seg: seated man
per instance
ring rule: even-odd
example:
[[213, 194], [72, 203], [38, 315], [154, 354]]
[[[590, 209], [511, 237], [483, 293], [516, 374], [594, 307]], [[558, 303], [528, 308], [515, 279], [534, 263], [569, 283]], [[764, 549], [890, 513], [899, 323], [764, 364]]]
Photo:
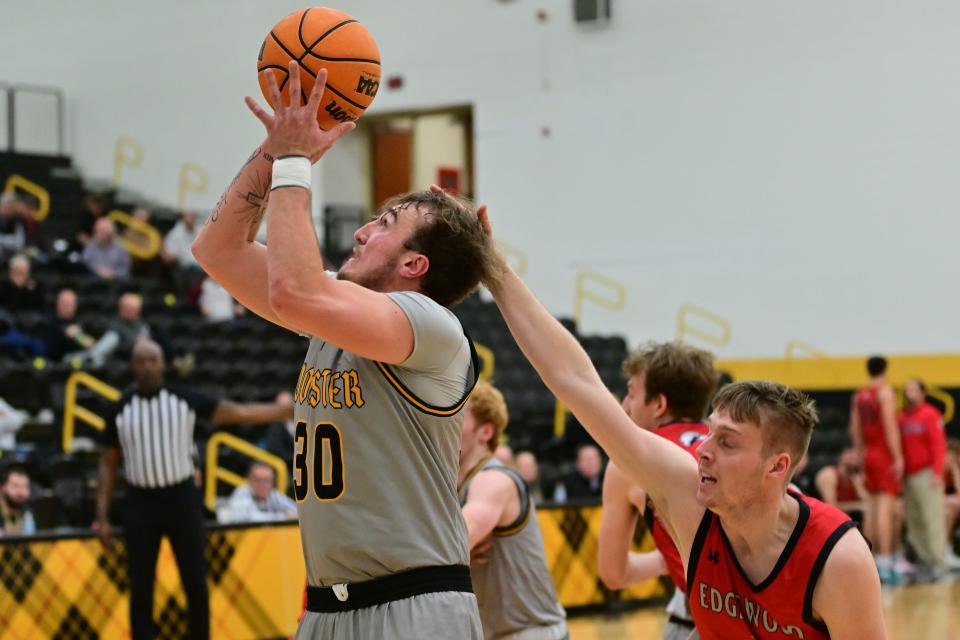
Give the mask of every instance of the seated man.
[[34, 311], [42, 310], [44, 302], [44, 290], [31, 276], [31, 264], [29, 258], [21, 254], [15, 254], [9, 261], [8, 278], [0, 282], [0, 305], [11, 312]]
[[121, 295], [118, 301], [118, 315], [110, 324], [107, 330], [92, 347], [66, 356], [67, 361], [76, 358], [89, 362], [93, 367], [100, 367], [110, 357], [128, 358], [132, 353], [134, 346], [139, 338], [148, 337], [159, 343], [163, 350], [166, 358], [173, 358], [173, 349], [165, 335], [152, 329], [142, 316], [142, 308], [143, 304], [141, 296], [135, 293], [128, 292]]
[[276, 489], [276, 473], [274, 468], [261, 461], [254, 461], [249, 467], [246, 484], [239, 486], [234, 490], [227, 503], [218, 513], [218, 520], [225, 523], [254, 522], [297, 518], [296, 502]]
[[0, 473], [0, 535], [29, 535], [35, 533], [36, 529], [32, 514], [27, 507], [30, 496], [30, 479], [26, 470], [23, 466], [16, 464], [11, 464]]
[[583, 500], [600, 498], [602, 494], [604, 470], [603, 461], [599, 448], [589, 444], [584, 444], [578, 448], [576, 458], [576, 468], [563, 481], [567, 500], [575, 499]]
[[858, 460], [857, 450], [849, 446], [841, 452], [837, 465], [826, 465], [818, 471], [815, 477], [815, 485], [823, 501], [844, 511], [862, 523], [868, 499], [863, 472]]
[[98, 219], [94, 225], [93, 238], [84, 248], [82, 255], [83, 263], [94, 273], [104, 280], [121, 279], [129, 276], [131, 268], [131, 257], [121, 243], [117, 240], [115, 226], [111, 219], [104, 217]]
[[64, 288], [57, 294], [54, 313], [48, 320], [44, 326], [43, 337], [47, 347], [47, 356], [52, 360], [60, 360], [66, 354], [81, 349], [87, 349], [94, 345], [97, 340], [85, 331], [77, 317], [78, 302], [77, 295], [72, 289]]

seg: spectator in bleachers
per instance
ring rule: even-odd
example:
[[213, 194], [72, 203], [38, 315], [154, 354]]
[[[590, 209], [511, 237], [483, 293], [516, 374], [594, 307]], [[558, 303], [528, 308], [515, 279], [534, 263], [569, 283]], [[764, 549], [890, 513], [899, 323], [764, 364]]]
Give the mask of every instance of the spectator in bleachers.
[[294, 501], [276, 489], [276, 472], [273, 467], [261, 461], [254, 461], [250, 466], [246, 478], [247, 482], [234, 490], [227, 503], [218, 513], [218, 521], [226, 523], [253, 522], [293, 519], [297, 519], [297, 509]]
[[199, 279], [204, 275], [193, 255], [191, 247], [200, 231], [197, 221], [197, 216], [194, 212], [184, 211], [181, 215], [180, 219], [166, 235], [161, 256], [165, 263], [169, 266], [174, 283], [178, 290], [182, 292], [189, 291]]
[[505, 465], [510, 467], [514, 467], [514, 454], [512, 448], [507, 443], [501, 443], [496, 448], [493, 455], [498, 460]]
[[36, 528], [33, 516], [28, 507], [30, 495], [30, 479], [25, 467], [15, 464], [6, 467], [0, 475], [0, 534], [11, 535], [30, 535], [36, 532]]
[[39, 211], [39, 201], [33, 194], [27, 194], [20, 197], [19, 213], [24, 231], [25, 248], [29, 249], [33, 252], [43, 251], [45, 248], [45, 244], [41, 229], [40, 221], [38, 221], [36, 216]]
[[577, 451], [575, 470], [567, 476], [563, 481], [564, 492], [567, 499], [587, 499], [600, 498], [602, 494], [604, 466], [600, 451], [594, 444], [584, 444], [579, 447]]
[[818, 471], [815, 477], [815, 485], [823, 501], [836, 507], [848, 513], [854, 519], [862, 522], [868, 499], [868, 493], [865, 486], [863, 473], [856, 450], [851, 447], [846, 447], [841, 453], [837, 465], [826, 465]]
[[16, 195], [10, 192], [3, 192], [0, 196], [0, 254], [20, 251], [26, 246], [26, 234], [23, 226], [23, 222], [19, 214], [20, 203]]
[[904, 477], [903, 490], [907, 540], [916, 553], [921, 566], [915, 578], [937, 578], [945, 572], [946, 535], [944, 529], [943, 502], [943, 474], [946, 444], [943, 420], [939, 411], [926, 401], [926, 387], [918, 378], [907, 381], [904, 392], [905, 404], [899, 419], [904, 459]]
[[109, 218], [104, 217], [97, 220], [94, 226], [93, 238], [87, 243], [83, 250], [82, 259], [87, 268], [104, 280], [121, 279], [130, 276], [131, 258], [128, 252], [117, 239], [115, 225]]
[[92, 238], [94, 230], [95, 223], [106, 214], [106, 202], [103, 197], [97, 194], [89, 194], [84, 198], [83, 207], [78, 218], [78, 226], [75, 235], [76, 245], [81, 248], [85, 247]]
[[947, 566], [953, 570], [960, 570], [960, 559], [955, 552], [954, 547], [960, 530], [957, 529], [960, 522], [960, 440], [950, 438], [948, 442], [947, 453], [945, 460], [944, 477], [944, 488], [945, 492], [944, 503], [945, 527], [947, 541], [946, 560]]
[[205, 320], [211, 323], [228, 322], [242, 315], [242, 307], [236, 303], [228, 292], [211, 278], [205, 276], [202, 281], [200, 294], [198, 302], [199, 309]]
[[543, 496], [538, 463], [534, 454], [529, 451], [519, 451], [515, 457], [515, 462], [516, 470], [527, 486], [531, 495], [536, 503], [543, 502]]
[[10, 258], [8, 265], [8, 277], [0, 283], [0, 306], [14, 313], [24, 311], [38, 311], [43, 309], [44, 301], [44, 295], [43, 288], [31, 276], [31, 264], [29, 258], [21, 254], [17, 254]]
[[66, 288], [58, 293], [55, 304], [55, 311], [44, 327], [43, 338], [47, 346], [47, 356], [52, 360], [60, 360], [68, 353], [91, 348], [96, 342], [95, 338], [87, 333], [83, 328], [77, 317], [78, 302], [76, 293], [72, 289]]
[[0, 398], [0, 450], [12, 450], [16, 444], [15, 434], [23, 425], [26, 421], [28, 417], [27, 413], [16, 409], [2, 398]]
[[167, 358], [173, 358], [173, 348], [163, 334], [152, 330], [148, 323], [142, 317], [142, 297], [135, 293], [129, 292], [121, 295], [118, 304], [118, 317], [112, 321], [107, 330], [93, 346], [86, 350], [68, 355], [67, 359], [79, 358], [95, 367], [100, 367], [110, 356], [117, 356], [125, 359], [130, 357], [138, 337], [150, 337], [160, 344]]

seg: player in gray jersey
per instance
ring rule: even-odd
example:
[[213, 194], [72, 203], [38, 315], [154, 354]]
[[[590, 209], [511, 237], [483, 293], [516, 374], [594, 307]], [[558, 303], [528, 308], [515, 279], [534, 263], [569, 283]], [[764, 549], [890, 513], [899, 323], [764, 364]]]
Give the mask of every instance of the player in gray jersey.
[[[447, 309], [473, 290], [481, 278], [491, 276], [498, 267], [472, 204], [434, 190], [397, 197], [355, 233], [356, 248], [334, 278], [326, 277], [310, 214], [310, 165], [354, 125], [345, 123], [328, 132], [319, 129], [315, 118], [326, 75], [321, 71], [307, 105], [302, 105], [298, 66], [291, 62], [288, 80], [291, 106], [284, 106], [274, 79], [270, 78], [275, 114], [268, 114], [248, 98], [248, 106], [267, 128], [267, 139], [232, 182], [194, 245], [194, 253], [205, 270], [245, 306], [270, 321], [311, 338], [295, 389], [295, 448], [291, 455], [308, 581], [307, 610], [298, 629], [297, 638], [370, 639], [469, 639], [481, 637], [478, 611], [470, 580], [465, 527], [456, 494], [461, 409], [479, 373], [473, 349], [455, 316]], [[270, 197], [266, 247], [252, 240]]]
[[507, 408], [501, 393], [489, 384], [480, 381], [468, 401], [460, 446], [460, 481], [459, 494], [468, 531], [470, 549], [476, 550], [489, 542], [490, 548], [483, 553], [484, 560], [472, 562], [471, 569], [485, 639], [540, 640], [559, 640], [567, 637], [565, 613], [559, 602], [546, 562], [543, 539], [529, 490], [519, 474], [492, 457], [500, 436], [508, 421]]

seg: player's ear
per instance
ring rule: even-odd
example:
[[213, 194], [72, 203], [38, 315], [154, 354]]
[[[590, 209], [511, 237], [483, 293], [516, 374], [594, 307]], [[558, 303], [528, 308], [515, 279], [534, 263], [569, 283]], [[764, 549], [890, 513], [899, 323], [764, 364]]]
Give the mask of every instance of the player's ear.
[[777, 476], [788, 476], [791, 466], [791, 461], [790, 456], [787, 452], [782, 452], [775, 455], [770, 468], [770, 474]]
[[400, 267], [402, 275], [407, 278], [418, 278], [425, 275], [429, 267], [429, 259], [423, 253], [410, 252], [405, 255]]
[[664, 393], [660, 393], [656, 398], [655, 403], [655, 407], [657, 418], [663, 417], [668, 411], [669, 407], [667, 399]]
[[483, 441], [487, 443], [491, 442], [496, 435], [496, 430], [491, 422], [486, 422], [481, 426]]

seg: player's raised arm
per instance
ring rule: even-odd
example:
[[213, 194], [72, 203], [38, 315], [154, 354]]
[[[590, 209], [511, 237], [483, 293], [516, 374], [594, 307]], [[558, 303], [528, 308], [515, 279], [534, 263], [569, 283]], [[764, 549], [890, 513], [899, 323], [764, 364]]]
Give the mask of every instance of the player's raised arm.
[[[416, 291], [430, 264], [426, 255], [408, 248], [402, 239], [410, 236], [421, 222], [421, 213], [417, 207], [397, 207], [385, 212], [374, 221], [360, 228], [355, 235], [358, 245], [353, 258], [363, 260], [362, 255], [369, 253], [368, 263], [379, 260], [380, 271], [367, 272], [354, 283], [345, 279], [350, 268], [342, 268], [338, 279], [326, 278], [310, 213], [309, 159], [326, 151], [339, 136], [353, 128], [353, 122], [342, 123], [328, 133], [320, 129], [315, 118], [326, 79], [325, 70], [319, 72], [307, 103], [302, 105], [299, 68], [292, 60], [289, 71], [290, 106], [284, 104], [272, 73], [266, 76], [275, 109], [271, 116], [250, 99], [247, 104], [267, 129], [269, 147], [276, 153], [267, 227], [267, 272], [269, 304], [281, 323], [322, 339], [362, 357], [390, 364], [403, 363], [414, 349], [414, 333], [410, 320], [398, 304], [382, 291]], [[374, 282], [381, 276], [388, 278], [386, 283]]]
[[273, 157], [261, 144], [247, 160], [223, 193], [209, 219], [192, 245], [193, 253], [203, 270], [244, 306], [267, 320], [281, 324], [269, 304], [266, 249], [262, 244], [252, 241], [263, 216], [270, 187]]
[[[696, 500], [698, 481], [697, 463], [688, 453], [665, 439], [637, 428], [604, 385], [586, 353], [575, 339], [543, 306], [509, 266], [504, 264], [502, 279], [486, 282], [518, 345], [551, 391], [564, 403], [622, 471], [647, 490], [659, 507], [663, 503], [667, 517], [674, 525], [673, 530], [689, 532], [691, 539], [703, 512]], [[486, 220], [486, 209], [481, 206], [481, 220]]]
[[[202, 268], [244, 306], [267, 320], [295, 330], [300, 328], [279, 318], [270, 304], [266, 247], [254, 240], [266, 211], [271, 187], [273, 163], [277, 154], [272, 146], [274, 141], [268, 138], [250, 156], [223, 193], [209, 219], [193, 244], [193, 252]], [[341, 135], [353, 128], [353, 123], [346, 123], [328, 132], [320, 131], [307, 155], [311, 163], [315, 163], [334, 143]], [[253, 105], [253, 100], [246, 98], [248, 105]], [[256, 115], [259, 108], [251, 106]], [[317, 259], [322, 261], [317, 248]], [[306, 206], [309, 215], [309, 201]]]

